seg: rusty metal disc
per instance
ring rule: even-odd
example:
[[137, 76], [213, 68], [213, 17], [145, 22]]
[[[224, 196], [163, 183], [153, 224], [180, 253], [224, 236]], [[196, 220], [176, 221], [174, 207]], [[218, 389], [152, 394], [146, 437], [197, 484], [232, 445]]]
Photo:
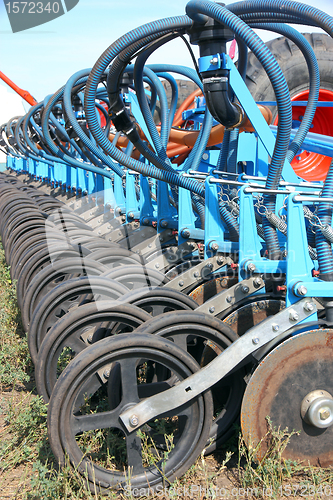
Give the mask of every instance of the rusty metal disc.
[[301, 460], [306, 464], [318, 465], [322, 467], [327, 467], [333, 463], [333, 425], [326, 428], [319, 428], [306, 422], [301, 415], [301, 405], [305, 397], [313, 391], [326, 391], [333, 396], [333, 330], [313, 330], [290, 338], [277, 347], [260, 363], [250, 380], [244, 395], [241, 412], [241, 426], [246, 445], [255, 448], [262, 438], [257, 455], [258, 460], [262, 459], [269, 448], [271, 441], [268, 431], [267, 416], [271, 419], [273, 426], [282, 430], [288, 428], [289, 432], [294, 431], [300, 431], [300, 435], [293, 435], [283, 453], [283, 459]]
[[282, 310], [285, 306], [285, 302], [283, 300], [271, 299], [262, 299], [251, 302], [239, 307], [227, 316], [218, 315], [220, 318], [232, 328], [232, 330], [240, 336], [244, 334], [249, 329], [263, 321], [268, 317], [276, 314]]

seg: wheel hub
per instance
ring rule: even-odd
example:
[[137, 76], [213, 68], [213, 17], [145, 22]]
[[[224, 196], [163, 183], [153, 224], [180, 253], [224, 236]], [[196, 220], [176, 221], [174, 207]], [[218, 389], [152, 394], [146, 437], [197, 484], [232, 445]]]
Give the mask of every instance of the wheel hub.
[[302, 402], [301, 407], [301, 415], [303, 420], [310, 425], [320, 428], [324, 429], [330, 427], [333, 423], [333, 399], [330, 393], [326, 391], [319, 390], [315, 390], [306, 395]]
[[241, 424], [245, 442], [254, 448], [259, 445], [257, 458], [262, 459], [270, 446], [271, 438], [267, 428], [267, 417], [270, 417], [273, 428], [284, 430], [288, 428], [288, 432], [299, 431], [290, 437], [288, 444], [283, 453], [283, 458], [293, 460], [303, 460], [307, 463], [324, 467], [329, 466], [333, 460], [332, 444], [333, 440], [333, 381], [332, 377], [333, 363], [333, 330], [315, 330], [294, 336], [282, 343], [266, 356], [256, 369], [249, 382], [243, 398], [241, 414]]

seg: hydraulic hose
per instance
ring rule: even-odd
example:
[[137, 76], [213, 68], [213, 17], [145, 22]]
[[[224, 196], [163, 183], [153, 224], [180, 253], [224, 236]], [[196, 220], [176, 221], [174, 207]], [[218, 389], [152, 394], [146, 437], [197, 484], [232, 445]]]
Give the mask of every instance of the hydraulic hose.
[[320, 83], [320, 76], [318, 64], [315, 54], [311, 46], [304, 36], [300, 34], [297, 30], [287, 25], [267, 23], [251, 23], [251, 27], [254, 29], [265, 29], [276, 32], [292, 40], [299, 48], [303, 54], [307, 64], [309, 72], [309, 94], [307, 106], [300, 126], [293, 140], [288, 149], [287, 160], [291, 162], [300, 148], [311, 126], [316, 110], [319, 95]]
[[200, 183], [193, 179], [187, 178], [183, 178], [178, 175], [171, 172], [162, 171], [155, 167], [146, 165], [140, 162], [128, 157], [114, 147], [105, 137], [99, 125], [94, 112], [94, 105], [96, 92], [100, 77], [108, 66], [118, 54], [135, 42], [147, 36], [162, 32], [183, 29], [191, 26], [192, 22], [186, 15], [152, 22], [135, 29], [121, 37], [105, 50], [93, 67], [88, 79], [85, 92], [85, 111], [87, 120], [91, 131], [95, 139], [103, 148], [110, 155], [119, 162], [138, 172], [193, 191], [202, 196], [204, 192], [204, 188]]
[[77, 121], [73, 109], [72, 110], [71, 93], [72, 89], [76, 82], [90, 74], [90, 69], [86, 69], [78, 72], [73, 75], [67, 82], [63, 90], [63, 100], [66, 113], [76, 134], [85, 145], [86, 147], [90, 149], [95, 156], [101, 160], [104, 164], [112, 169], [115, 173], [121, 177], [125, 174], [122, 168], [116, 164], [109, 158], [89, 139], [80, 126]]
[[[266, 186], [269, 189], [276, 189], [279, 184], [280, 179], [289, 144], [291, 126], [292, 124], [292, 112], [288, 86], [282, 72], [275, 59], [260, 38], [239, 18], [227, 9], [217, 4], [203, 0], [190, 0], [186, 7], [186, 11], [192, 18], [198, 22], [205, 23], [208, 15], [209, 16], [230, 28], [237, 36], [241, 40], [252, 50], [265, 69], [271, 81], [276, 96], [278, 111], [280, 117], [279, 128], [273, 153], [267, 177]], [[280, 249], [276, 231], [266, 220], [264, 224], [265, 237], [268, 250], [268, 256], [273, 259], [280, 259]], [[269, 196], [265, 195], [265, 202], [269, 211], [274, 211], [275, 207], [275, 196]]]
[[[276, 22], [284, 22], [286, 18], [283, 16], [292, 16], [297, 18], [299, 24], [307, 24], [319, 26], [333, 38], [333, 18], [325, 13], [314, 7], [291, 1], [273, 0], [248, 0], [250, 1], [230, 5], [227, 7], [242, 18], [245, 13], [247, 22], [257, 22], [269, 17], [274, 18]], [[316, 241], [318, 260], [322, 279], [329, 281], [333, 281], [333, 260], [331, 246], [325, 239], [320, 231], [316, 231]], [[324, 201], [319, 204], [318, 218], [319, 217], [323, 225], [331, 224], [332, 218], [332, 205]], [[332, 197], [333, 193], [333, 174], [331, 166], [325, 181], [321, 197]]]

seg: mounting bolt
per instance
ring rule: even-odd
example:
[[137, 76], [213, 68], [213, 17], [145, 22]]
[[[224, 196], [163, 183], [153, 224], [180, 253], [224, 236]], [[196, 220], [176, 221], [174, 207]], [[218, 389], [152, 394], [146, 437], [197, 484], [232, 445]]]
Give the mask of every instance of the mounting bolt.
[[167, 228], [168, 224], [168, 221], [166, 220], [161, 220], [160, 222], [160, 226], [163, 228]]
[[247, 285], [243, 285], [241, 288], [241, 291], [245, 294], [249, 293], [249, 287]]
[[194, 273], [194, 277], [196, 278], [200, 277], [198, 276], [200, 275], [198, 271], [195, 271]]
[[319, 411], [320, 419], [323, 420], [327, 420], [331, 415], [331, 414], [329, 410], [330, 409], [324, 408], [326, 409], [322, 409]]
[[220, 265], [224, 263], [224, 258], [220, 256], [217, 258], [217, 264]]
[[308, 290], [307, 289], [304, 285], [300, 285], [297, 289], [297, 293], [300, 295], [306, 295]]
[[156, 263], [155, 266], [156, 270], [157, 269], [160, 267], [159, 263]]
[[210, 314], [211, 313], [214, 313], [215, 309], [214, 305], [213, 307], [212, 305], [209, 309]]
[[232, 301], [232, 296], [228, 295], [226, 298], [226, 302], [231, 303]]
[[134, 217], [134, 213], [133, 212], [129, 212], [128, 214], [128, 218], [133, 219]]
[[279, 325], [277, 324], [273, 324], [272, 326], [272, 330], [275, 332], [277, 332], [279, 329]]
[[257, 278], [254, 279], [253, 284], [256, 288], [257, 287], [261, 286], [262, 282], [262, 280], [261, 279], [257, 277]]
[[260, 342], [259, 338], [256, 337], [252, 339], [252, 343], [255, 345], [256, 345]]
[[143, 225], [149, 225], [149, 219], [148, 218], [144, 218], [142, 221]]
[[306, 302], [303, 307], [305, 311], [310, 312], [312, 312], [314, 309], [314, 304], [311, 302]]
[[180, 287], [184, 286], [184, 281], [180, 280], [182, 281], [178, 281], [180, 282], [178, 283]]
[[207, 161], [209, 158], [209, 154], [207, 153], [203, 153], [202, 158], [203, 160]]
[[217, 65], [218, 63], [218, 59], [217, 57], [213, 57], [210, 61], [210, 64], [213, 65]]
[[295, 310], [291, 310], [289, 315], [289, 319], [292, 321], [298, 321], [299, 319], [299, 315]]
[[109, 378], [110, 374], [110, 372], [107, 368], [103, 373], [103, 375], [105, 378]]
[[190, 231], [187, 229], [185, 229], [181, 231], [181, 234], [183, 238], [189, 238], [190, 236]]
[[89, 335], [87, 339], [88, 342], [91, 343], [92, 343], [93, 339], [93, 336], [91, 335]]
[[211, 270], [212, 268], [213, 270], [213, 265], [211, 262], [207, 264], [206, 267]]
[[219, 246], [217, 242], [211, 242], [209, 245], [210, 249], [214, 251], [217, 251], [219, 248]]
[[247, 270], [252, 273], [256, 270], [256, 267], [254, 263], [249, 263], [247, 266]]
[[129, 420], [130, 426], [132, 427], [136, 427], [138, 425], [139, 421], [138, 417], [136, 415], [132, 415]]

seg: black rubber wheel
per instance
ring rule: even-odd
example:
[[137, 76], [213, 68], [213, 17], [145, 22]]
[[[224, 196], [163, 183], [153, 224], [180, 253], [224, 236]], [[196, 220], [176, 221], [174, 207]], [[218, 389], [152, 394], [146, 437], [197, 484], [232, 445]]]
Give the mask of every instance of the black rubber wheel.
[[[201, 366], [206, 365], [239, 337], [229, 326], [217, 319], [206, 314], [186, 311], [173, 311], [153, 318], [139, 327], [135, 333], [148, 333], [161, 336], [174, 341], [178, 346], [192, 355]], [[242, 368], [225, 377], [211, 388], [214, 402], [214, 419], [212, 423], [209, 438], [205, 447], [205, 454], [212, 453], [234, 433], [234, 424], [238, 421], [244, 392], [246, 387], [244, 380], [246, 372]]]
[[61, 318], [67, 313], [81, 305], [102, 300], [116, 300], [123, 296], [128, 290], [122, 285], [114, 280], [111, 280], [102, 276], [91, 276], [88, 278], [83, 276], [78, 278], [73, 278], [60, 284], [44, 296], [34, 311], [32, 315], [27, 337], [31, 358], [35, 364], [37, 361], [37, 357], [40, 346], [49, 331], [56, 323]]
[[128, 289], [132, 290], [143, 287], [152, 287], [167, 284], [170, 280], [165, 276], [161, 273], [155, 270], [148, 268], [144, 266], [134, 265], [128, 266], [120, 266], [112, 270], [105, 275], [125, 285]]
[[[285, 37], [279, 37], [265, 43], [277, 60], [283, 72], [292, 95], [308, 88], [309, 84], [309, 78], [307, 66], [302, 53], [296, 45]], [[314, 50], [319, 65], [320, 75], [321, 87], [333, 90], [333, 39], [329, 36], [325, 34], [315, 33], [303, 33], [303, 34]], [[265, 71], [254, 54], [251, 51], [248, 55], [248, 61], [246, 79], [247, 86], [251, 92], [256, 101], [260, 101], [275, 100], [275, 95], [273, 89]]]
[[[149, 335], [136, 335], [126, 334], [100, 341], [83, 352], [65, 369], [54, 390], [48, 409], [48, 427], [51, 446], [57, 461], [64, 465], [66, 454], [71, 463], [87, 481], [92, 491], [97, 492], [110, 489], [124, 490], [128, 484], [128, 471], [130, 470], [130, 488], [145, 488], [154, 490], [161, 483], [167, 486], [187, 471], [201, 453], [208, 437], [212, 416], [212, 399], [209, 391], [172, 412], [168, 412], [147, 423], [137, 432], [125, 433], [118, 417], [125, 408], [138, 402], [143, 398], [165, 390], [199, 369], [192, 357], [167, 340]], [[108, 400], [108, 378], [102, 378], [114, 367], [119, 367], [121, 390], [121, 399], [116, 408], [110, 410]], [[162, 383], [150, 379], [147, 366], [159, 366], [168, 374]], [[95, 438], [94, 454], [89, 450], [90, 436]], [[84, 394], [89, 395], [85, 402]]]
[[98, 303], [86, 304], [64, 316], [51, 328], [42, 343], [38, 352], [37, 362], [35, 367], [36, 385], [39, 393], [47, 403], [58, 377], [70, 360], [91, 344], [107, 336], [118, 335], [122, 333], [131, 332], [143, 323], [151, 318], [149, 314], [139, 308], [129, 304], [122, 304], [115, 301], [105, 300]]
[[58, 245], [43, 248], [33, 255], [26, 261], [18, 275], [16, 288], [17, 294], [17, 301], [20, 308], [22, 308], [23, 300], [27, 288], [31, 281], [38, 273], [52, 262], [63, 260], [72, 257], [84, 257], [90, 253], [83, 246], [77, 249], [77, 246], [65, 245], [60, 246]]
[[195, 310], [198, 305], [192, 298], [186, 295], [181, 292], [170, 289], [166, 287], [143, 288], [132, 290], [122, 297], [123, 302], [132, 304], [143, 309], [154, 317], [169, 312], [179, 310]]
[[[99, 276], [105, 273], [107, 269], [104, 265], [89, 258], [80, 258], [76, 257], [66, 258], [63, 262], [62, 260], [52, 263], [37, 274], [31, 281], [25, 293], [21, 309], [23, 327], [25, 331], [28, 331], [29, 323], [35, 309], [47, 294], [55, 288], [70, 279], [82, 276], [90, 277]], [[119, 283], [117, 289], [122, 289], [124, 294], [128, 289]]]
[[102, 263], [109, 268], [112, 269], [121, 265], [131, 265], [142, 264], [144, 261], [144, 259], [135, 253], [117, 246], [113, 248], [100, 248], [102, 249], [92, 251], [91, 258]]

